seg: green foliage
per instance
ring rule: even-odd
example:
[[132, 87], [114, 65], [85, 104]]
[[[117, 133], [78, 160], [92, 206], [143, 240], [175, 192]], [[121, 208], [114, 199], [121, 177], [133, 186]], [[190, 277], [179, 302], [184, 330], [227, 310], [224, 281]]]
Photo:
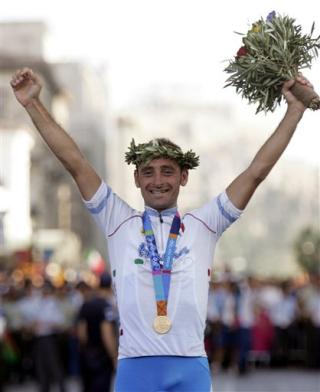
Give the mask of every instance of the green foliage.
[[320, 274], [320, 231], [315, 229], [311, 227], [307, 227], [301, 231], [296, 240], [294, 246], [297, 261], [302, 268], [307, 272], [311, 274]]
[[147, 165], [151, 160], [159, 158], [167, 158], [177, 162], [180, 167], [183, 168], [192, 169], [199, 166], [199, 158], [191, 149], [185, 153], [183, 153], [179, 146], [178, 146], [166, 139], [155, 139], [147, 143], [143, 143], [136, 145], [133, 138], [129, 147], [129, 151], [125, 155], [125, 160], [128, 164], [132, 163], [138, 166], [142, 164]]
[[284, 82], [295, 77], [302, 68], [310, 68], [313, 58], [317, 57], [320, 46], [320, 36], [313, 38], [314, 26], [314, 22], [309, 34], [303, 35], [301, 29], [300, 25], [295, 24], [295, 19], [285, 16], [276, 15], [274, 11], [268, 15], [267, 20], [261, 19], [253, 24], [251, 29], [246, 34], [238, 33], [243, 36], [243, 45], [239, 50], [234, 59], [229, 60], [229, 64], [224, 71], [230, 75], [226, 81], [225, 87], [232, 86], [236, 88], [236, 92], [244, 98], [248, 99], [249, 103], [258, 104], [256, 112], [265, 111], [274, 111], [277, 105], [281, 102], [282, 98], [281, 89]]

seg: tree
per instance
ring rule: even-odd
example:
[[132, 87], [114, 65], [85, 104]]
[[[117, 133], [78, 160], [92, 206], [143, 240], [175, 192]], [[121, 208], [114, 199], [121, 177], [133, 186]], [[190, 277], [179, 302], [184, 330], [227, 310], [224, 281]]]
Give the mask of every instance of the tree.
[[294, 248], [296, 256], [296, 260], [303, 269], [310, 274], [320, 274], [320, 231], [310, 226], [303, 229], [299, 234], [296, 239], [294, 244]]

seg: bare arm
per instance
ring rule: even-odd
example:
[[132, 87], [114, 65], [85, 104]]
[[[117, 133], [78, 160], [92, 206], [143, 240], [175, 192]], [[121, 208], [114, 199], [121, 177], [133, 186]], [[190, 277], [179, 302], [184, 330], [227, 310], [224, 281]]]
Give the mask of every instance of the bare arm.
[[244, 209], [254, 193], [259, 184], [265, 179], [288, 145], [293, 135], [298, 124], [301, 119], [306, 108], [303, 104], [294, 97], [290, 90], [294, 83], [301, 83], [313, 87], [305, 78], [299, 76], [296, 80], [292, 80], [285, 83], [282, 90], [288, 105], [286, 113], [284, 117], [274, 132], [260, 149], [247, 169], [242, 173], [228, 186], [227, 191], [228, 196], [234, 205], [240, 209]]
[[87, 333], [87, 325], [85, 321], [81, 320], [82, 321], [79, 321], [76, 328], [77, 332], [77, 335], [80, 342], [80, 344], [85, 346], [87, 342], [88, 338]]
[[32, 72], [32, 70], [26, 68], [17, 72], [13, 75], [11, 83], [14, 93], [17, 99], [26, 110], [40, 134], [53, 153], [70, 173], [74, 179], [84, 199], [89, 200], [97, 190], [101, 183], [101, 179], [80, 151], [77, 145], [62, 127], [58, 125], [41, 102], [39, 97], [42, 86], [41, 78]]
[[107, 351], [111, 358], [114, 366], [114, 368], [116, 368], [117, 360], [117, 346], [116, 337], [115, 339], [112, 323], [105, 321], [103, 321], [101, 325], [101, 334], [103, 343], [106, 351]]

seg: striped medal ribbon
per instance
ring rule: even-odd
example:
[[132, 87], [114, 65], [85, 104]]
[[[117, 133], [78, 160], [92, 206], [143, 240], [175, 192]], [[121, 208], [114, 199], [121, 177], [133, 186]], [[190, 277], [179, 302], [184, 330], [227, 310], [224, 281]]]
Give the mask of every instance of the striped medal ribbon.
[[152, 227], [150, 218], [146, 210], [142, 216], [144, 233], [149, 253], [149, 257], [151, 264], [152, 274], [157, 307], [157, 315], [152, 326], [156, 332], [160, 334], [165, 334], [171, 329], [171, 322], [167, 314], [167, 306], [170, 286], [172, 265], [173, 263], [173, 259], [176, 248], [176, 243], [180, 228], [181, 222], [180, 216], [178, 212], [174, 216], [167, 241], [165, 253], [163, 257], [163, 266], [160, 262], [161, 258], [158, 251], [154, 234]]

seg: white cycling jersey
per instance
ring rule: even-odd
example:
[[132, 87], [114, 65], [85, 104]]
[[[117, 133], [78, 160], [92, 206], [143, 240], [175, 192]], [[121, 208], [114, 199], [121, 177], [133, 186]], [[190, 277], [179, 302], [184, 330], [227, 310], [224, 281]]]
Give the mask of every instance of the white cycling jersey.
[[[143, 232], [142, 213], [132, 208], [114, 193], [103, 181], [95, 195], [88, 201], [84, 201], [86, 206], [102, 230], [106, 239], [120, 319], [119, 358], [163, 355], [186, 356], [206, 356], [203, 339], [207, 309], [208, 293], [210, 274], [216, 242], [226, 228], [240, 216], [241, 211], [232, 204], [225, 191], [201, 207], [182, 215], [182, 228], [178, 237], [173, 262], [168, 303], [168, 315], [173, 325], [168, 333], [159, 336], [152, 327], [157, 312], [150, 261], [148, 257], [148, 250]], [[146, 206], [151, 220], [159, 254], [163, 257], [173, 217], [177, 209], [173, 208], [160, 212]]]

